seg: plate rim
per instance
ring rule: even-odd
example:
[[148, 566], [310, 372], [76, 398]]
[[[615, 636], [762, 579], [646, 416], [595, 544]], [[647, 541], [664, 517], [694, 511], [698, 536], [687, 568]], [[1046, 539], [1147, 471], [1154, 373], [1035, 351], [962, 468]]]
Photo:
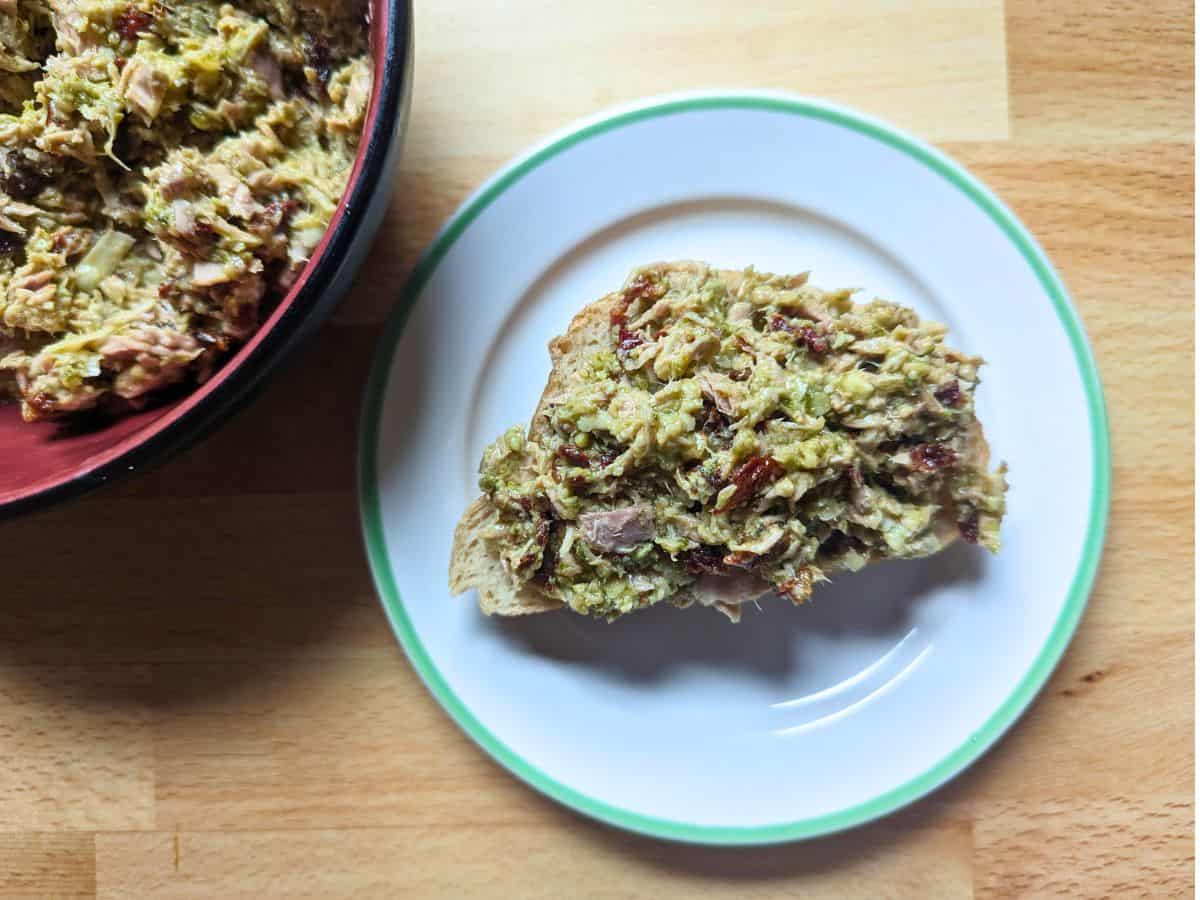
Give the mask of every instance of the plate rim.
[[[1111, 454], [1106, 408], [1099, 373], [1082, 322], [1059, 275], [1036, 239], [1005, 203], [960, 164], [932, 146], [883, 121], [840, 104], [779, 91], [697, 91], [659, 95], [611, 109], [568, 126], [508, 162], [458, 207], [419, 258], [381, 334], [366, 387], [360, 421], [358, 457], [358, 494], [362, 534], [375, 587], [392, 630], [420, 678], [451, 719], [495, 761], [534, 789], [578, 812], [621, 829], [662, 839], [713, 845], [763, 845], [825, 836], [867, 823], [915, 802], [960, 774], [993, 746], [1023, 714], [1052, 674], [1070, 642], [1086, 608], [1104, 546], [1111, 493]], [[549, 776], [497, 738], [454, 693], [427, 652], [408, 617], [393, 574], [384, 536], [377, 473], [380, 414], [388, 377], [408, 317], [434, 272], [459, 237], [498, 197], [539, 166], [590, 138], [650, 119], [723, 109], [735, 109], [792, 114], [843, 127], [881, 142], [919, 162], [960, 190], [1008, 237], [1035, 274], [1066, 332], [1084, 388], [1092, 447], [1092, 480], [1085, 538], [1062, 608], [1036, 659], [1002, 703], [960, 745], [917, 776], [858, 804], [804, 819], [753, 826], [690, 823], [638, 813], [589, 796]]]

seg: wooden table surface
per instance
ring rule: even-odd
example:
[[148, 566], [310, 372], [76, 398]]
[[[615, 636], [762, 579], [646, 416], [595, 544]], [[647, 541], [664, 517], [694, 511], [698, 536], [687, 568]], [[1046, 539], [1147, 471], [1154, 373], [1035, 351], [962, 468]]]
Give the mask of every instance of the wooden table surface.
[[[1193, 887], [1193, 21], [1183, 0], [884, 2], [729, 0], [585, 3], [418, 2], [415, 98], [393, 205], [368, 263], [331, 323], [229, 426], [167, 465], [0, 531], [0, 896], [68, 896], [765, 897], [1185, 897]], [[384, 319], [419, 251], [455, 206], [499, 164], [548, 132], [611, 104], [660, 91], [705, 86], [767, 86], [829, 97], [865, 109], [935, 142], [986, 180], [1030, 226], [1060, 268], [1091, 334], [1108, 397], [1114, 454], [1114, 489], [1108, 546], [1089, 610], [1064, 661], [1038, 702], [1002, 743], [955, 783], [900, 814], [848, 834], [804, 844], [732, 852], [672, 845], [618, 833], [563, 810], [507, 776], [454, 727], [422, 687], [393, 641], [373, 592], [360, 543], [353, 478], [357, 411], [366, 367]]]

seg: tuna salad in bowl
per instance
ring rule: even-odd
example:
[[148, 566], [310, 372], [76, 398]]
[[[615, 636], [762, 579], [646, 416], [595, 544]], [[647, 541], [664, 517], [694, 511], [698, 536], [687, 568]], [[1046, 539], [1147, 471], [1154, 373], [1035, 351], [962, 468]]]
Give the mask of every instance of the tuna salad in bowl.
[[245, 0], [236, 4], [205, 0], [0, 0], [0, 513], [12, 514], [86, 488], [189, 441], [221, 418], [320, 320], [348, 285], [382, 217], [408, 99], [410, 11], [404, 0]]

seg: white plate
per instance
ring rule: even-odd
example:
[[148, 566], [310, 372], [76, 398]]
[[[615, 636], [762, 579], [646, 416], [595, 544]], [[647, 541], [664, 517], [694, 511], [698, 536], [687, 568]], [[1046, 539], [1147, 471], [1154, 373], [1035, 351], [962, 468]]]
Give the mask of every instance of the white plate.
[[[762, 843], [827, 834], [885, 814], [939, 786], [973, 761], [1011, 725], [1047, 679], [1081, 616], [1103, 544], [1110, 476], [1105, 410], [1093, 358], [1064, 288], [1030, 233], [980, 182], [938, 151], [871, 118], [822, 102], [757, 93], [672, 96], [621, 110], [560, 134], [503, 169], [453, 216], [420, 262], [386, 333], [367, 393], [360, 459], [362, 518], [372, 569], [390, 621], [417, 671], [457, 723], [500, 763], [535, 787], [583, 813], [635, 831], [701, 843]], [[997, 458], [1009, 462], [1011, 490], [999, 557], [962, 545], [928, 561], [884, 564], [820, 588], [805, 609], [780, 601], [750, 612], [736, 628], [711, 610], [656, 608], [608, 626], [563, 612], [505, 622], [480, 615], [473, 596], [450, 597], [446, 573], [455, 521], [476, 491], [476, 465], [484, 446], [511, 424], [527, 422], [549, 371], [546, 343], [581, 305], [619, 286], [634, 265], [677, 257], [784, 272], [810, 270], [817, 286], [857, 286], [948, 323], [954, 345], [989, 359], [976, 401]]]

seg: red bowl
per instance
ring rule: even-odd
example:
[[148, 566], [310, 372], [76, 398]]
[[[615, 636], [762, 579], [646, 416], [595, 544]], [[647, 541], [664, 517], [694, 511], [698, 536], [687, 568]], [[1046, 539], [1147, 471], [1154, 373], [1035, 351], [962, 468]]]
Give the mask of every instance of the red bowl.
[[84, 428], [55, 422], [24, 423], [15, 405], [0, 406], [0, 518], [41, 507], [82, 492], [180, 448], [214, 428], [249, 397], [260, 381], [328, 315], [360, 266], [386, 210], [392, 169], [399, 152], [410, 96], [412, 60], [411, 0], [370, 0], [371, 41], [374, 64], [373, 90], [356, 159], [346, 190], [323, 239], [300, 278], [250, 340], [235, 353], [205, 384], [175, 401]]

